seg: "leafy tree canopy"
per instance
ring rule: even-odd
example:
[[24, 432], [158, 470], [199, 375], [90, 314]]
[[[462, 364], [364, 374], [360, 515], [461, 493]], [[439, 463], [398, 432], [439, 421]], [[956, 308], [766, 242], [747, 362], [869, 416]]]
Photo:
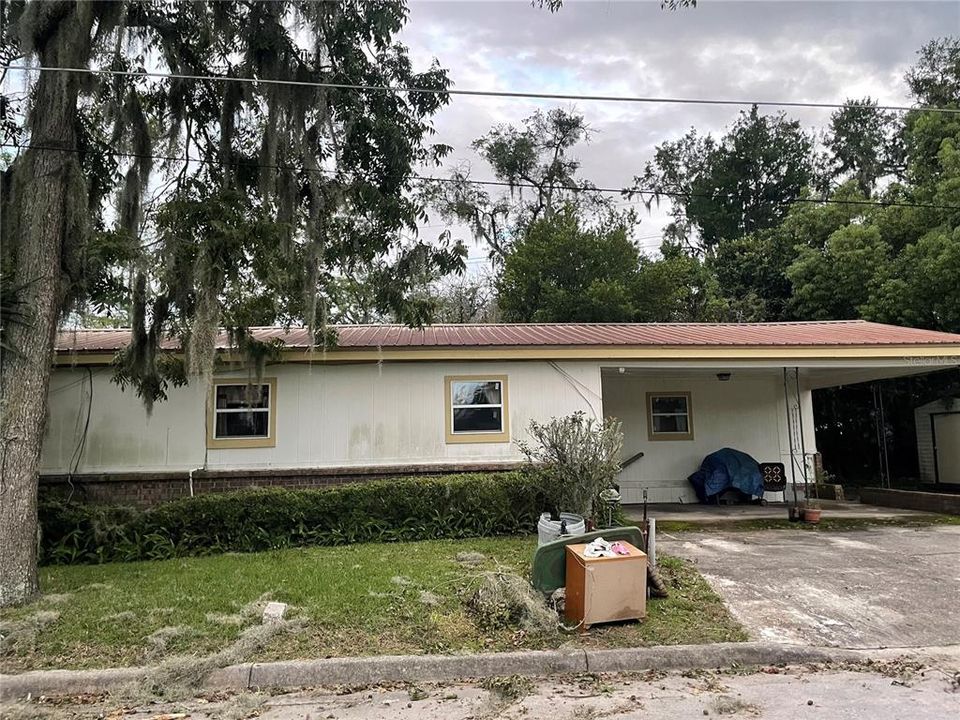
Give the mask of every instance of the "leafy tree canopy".
[[[376, 307], [414, 325], [430, 320], [428, 309], [409, 295], [411, 270], [426, 265], [438, 273], [461, 271], [464, 251], [457, 243], [402, 240], [415, 229], [424, 212], [412, 193], [414, 166], [439, 160], [449, 148], [428, 143], [431, 115], [446, 102], [447, 74], [437, 65], [415, 72], [405, 48], [392, 39], [407, 17], [403, 1], [337, 4], [289, 0], [283, 2], [153, 3], [131, 2], [30, 2], [12, 17], [22, 42], [21, 53], [50, 65], [95, 66], [135, 72], [146, 70], [264, 81], [150, 79], [96, 75], [82, 79], [42, 72], [37, 86], [75, 85], [71, 98], [52, 91], [49, 98], [76, 105], [75, 147], [63, 147], [64, 162], [74, 169], [77, 194], [70, 219], [78, 228], [65, 246], [65, 299], [57, 313], [87, 304], [123, 315], [134, 325], [134, 341], [123, 360], [124, 369], [148, 402], [162, 395], [163, 380], [155, 364], [157, 342], [172, 331], [187, 338], [192, 371], [209, 372], [216, 327], [241, 328], [251, 323], [300, 322], [323, 328], [337, 279], [363, 273], [377, 274]], [[28, 191], [30, 156], [50, 150], [32, 146], [12, 165], [11, 212], [5, 214], [4, 275], [17, 274], [18, 248], [29, 242], [28, 217], [18, 201]], [[366, 85], [411, 85], [440, 91], [400, 97], [389, 93], [271, 84], [270, 79]], [[36, 121], [28, 129], [30, 146], [51, 142]], [[31, 115], [41, 118], [45, 95], [36, 92]], [[190, 157], [190, 161], [157, 159], [153, 156]]]
[[[439, 161], [449, 148], [431, 144], [431, 116], [447, 102], [448, 75], [437, 64], [415, 71], [407, 49], [394, 39], [408, 17], [404, 0], [340, 3], [305, 0], [194, 2], [33, 0], [0, 3], [0, 57], [42, 67], [108, 69], [118, 74], [39, 71], [30, 77], [24, 122], [12, 129], [2, 122], [0, 132], [24, 144], [2, 175], [0, 273], [3, 285], [0, 378], [0, 454], [4, 459], [5, 501], [0, 509], [0, 606], [26, 599], [37, 589], [35, 540], [37, 469], [55, 333], [64, 318], [89, 306], [127, 315], [133, 336], [118, 365], [118, 380], [133, 384], [148, 405], [164, 395], [167, 383], [184, 381], [183, 368], [171, 368], [158, 349], [163, 338], [177, 334], [185, 344], [191, 375], [211, 373], [218, 327], [227, 326], [227, 338], [258, 368], [274, 348], [254, 342], [245, 328], [250, 322], [305, 322], [317, 330], [317, 343], [332, 340], [323, 328], [335, 279], [376, 268], [382, 274], [375, 300], [412, 324], [426, 321], [425, 306], [408, 297], [411, 270], [429, 264], [441, 273], [462, 269], [463, 248], [456, 243], [408, 240], [424, 213], [413, 191], [413, 168]], [[414, 86], [436, 91], [406, 95], [308, 84]]]
[[514, 243], [521, 239], [532, 225], [542, 218], [550, 218], [559, 207], [571, 204], [584, 214], [594, 214], [607, 208], [608, 200], [588, 182], [578, 177], [579, 162], [570, 155], [576, 144], [588, 140], [590, 132], [582, 114], [556, 109], [545, 113], [539, 111], [524, 120], [521, 126], [499, 125], [473, 143], [473, 147], [488, 164], [495, 178], [506, 186], [503, 193], [492, 193], [472, 182], [468, 166], [455, 169], [447, 179], [429, 184], [425, 189], [426, 197], [444, 219], [466, 224], [476, 239], [486, 244], [495, 264], [501, 264]]
[[861, 100], [848, 100], [843, 107], [832, 114], [825, 144], [828, 154], [829, 172], [833, 179], [853, 178], [863, 196], [869, 197], [879, 180], [884, 177], [899, 172], [903, 161], [902, 135], [899, 119], [895, 113], [880, 111], [875, 101], [868, 97]]
[[812, 142], [798, 122], [783, 115], [761, 115], [755, 105], [749, 112], [743, 112], [719, 142], [692, 130], [678, 141], [663, 143], [657, 147], [654, 159], [635, 180], [634, 192], [657, 200], [666, 192], [672, 195], [671, 207], [677, 231], [689, 246], [709, 250], [721, 242], [773, 226], [785, 216], [789, 201], [799, 197], [813, 178]]
[[504, 320], [511, 322], [625, 322], [636, 317], [637, 280], [641, 262], [640, 249], [630, 240], [627, 227], [621, 222], [585, 229], [572, 206], [564, 206], [551, 216], [535, 222], [507, 255], [498, 285], [499, 304]]
[[631, 214], [609, 214], [590, 227], [580, 218], [575, 207], [566, 205], [551, 216], [536, 221], [505, 258], [503, 270], [497, 282], [499, 308], [503, 319], [510, 322], [666, 322], [692, 319], [719, 320], [745, 312], [745, 305], [716, 298], [716, 288], [701, 262], [687, 255], [677, 246], [665, 245], [664, 257], [655, 260], [644, 256], [629, 235], [635, 221]]
[[949, 36], [933, 40], [925, 45], [918, 53], [919, 57], [918, 62], [907, 71], [905, 79], [913, 95], [921, 105], [936, 107], [957, 107], [960, 102], [960, 36]]

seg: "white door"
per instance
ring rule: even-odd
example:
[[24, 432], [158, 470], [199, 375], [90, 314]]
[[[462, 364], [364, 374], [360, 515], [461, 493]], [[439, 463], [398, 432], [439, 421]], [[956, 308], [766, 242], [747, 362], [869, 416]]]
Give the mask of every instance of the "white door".
[[952, 413], [950, 414], [934, 415], [934, 426], [936, 446], [938, 479], [940, 483], [949, 483], [960, 484], [960, 413]]

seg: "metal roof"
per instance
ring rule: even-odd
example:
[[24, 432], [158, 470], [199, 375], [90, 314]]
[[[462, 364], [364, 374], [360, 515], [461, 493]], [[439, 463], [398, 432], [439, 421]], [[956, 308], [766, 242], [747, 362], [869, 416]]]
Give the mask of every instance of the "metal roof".
[[[842, 321], [759, 323], [667, 323], [593, 324], [439, 324], [417, 329], [396, 325], [366, 325], [334, 326], [338, 339], [338, 350], [392, 348], [547, 347], [659, 347], [767, 347], [945, 345], [960, 345], [960, 335], [856, 320]], [[57, 352], [111, 352], [124, 348], [130, 341], [129, 329], [75, 329], [58, 333]], [[305, 349], [313, 346], [307, 328], [256, 327], [250, 329], [255, 338], [262, 341], [280, 339], [288, 349]], [[229, 348], [228, 337], [222, 332], [218, 339], [218, 348]], [[173, 338], [163, 344], [168, 349], [177, 349], [180, 343]]]

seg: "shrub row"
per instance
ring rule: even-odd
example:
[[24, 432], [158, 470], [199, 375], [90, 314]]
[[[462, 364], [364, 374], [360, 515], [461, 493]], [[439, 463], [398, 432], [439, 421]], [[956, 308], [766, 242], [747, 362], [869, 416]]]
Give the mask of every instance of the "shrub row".
[[433, 478], [407, 478], [367, 482], [320, 489], [293, 490], [276, 488], [251, 489], [219, 494], [207, 494], [174, 501], [144, 510], [43, 499], [40, 506], [41, 540], [41, 562], [48, 564], [79, 564], [156, 559], [227, 552], [251, 552], [306, 545], [334, 545], [373, 541], [403, 541], [532, 533], [540, 511], [551, 503], [542, 489], [549, 486], [535, 472], [518, 471], [505, 473], [456, 475]]

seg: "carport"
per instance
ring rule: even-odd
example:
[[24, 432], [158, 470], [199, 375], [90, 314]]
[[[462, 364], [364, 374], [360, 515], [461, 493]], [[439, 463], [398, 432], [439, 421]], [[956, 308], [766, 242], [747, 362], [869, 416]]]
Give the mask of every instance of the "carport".
[[[812, 391], [821, 389], [939, 371], [960, 364], [960, 351], [951, 335], [865, 323], [811, 323], [801, 341], [785, 342], [776, 347], [732, 348], [721, 345], [728, 338], [718, 335], [715, 346], [702, 348], [699, 356], [669, 357], [670, 348], [662, 348], [662, 358], [620, 361], [600, 366], [603, 416], [620, 419], [625, 437], [623, 455], [625, 461], [619, 480], [624, 503], [696, 503], [696, 497], [687, 480], [707, 454], [727, 446], [746, 452], [760, 462], [781, 462], [785, 467], [788, 490], [768, 498], [773, 502], [803, 498], [803, 486], [814, 481], [816, 445]], [[833, 324], [847, 331], [840, 337], [822, 331]]]

